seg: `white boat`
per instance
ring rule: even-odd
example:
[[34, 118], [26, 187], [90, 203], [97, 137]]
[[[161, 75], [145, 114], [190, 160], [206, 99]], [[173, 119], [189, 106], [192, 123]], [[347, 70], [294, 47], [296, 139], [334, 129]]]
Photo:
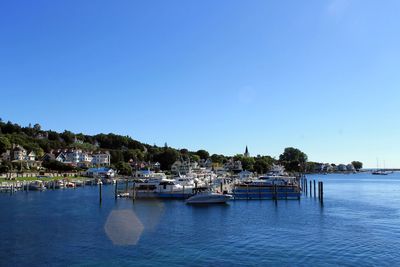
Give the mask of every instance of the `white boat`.
[[184, 186], [190, 186], [195, 187], [195, 183], [198, 182], [197, 178], [195, 178], [188, 176], [180, 176], [174, 179], [177, 184]]
[[137, 197], [142, 198], [150, 197], [151, 198], [155, 197], [166, 198], [185, 198], [192, 195], [194, 187], [190, 186], [183, 186], [177, 183], [172, 179], [163, 179], [160, 181], [155, 180], [140, 182], [135, 182], [135, 193]]
[[188, 204], [208, 204], [225, 203], [232, 198], [232, 195], [209, 192], [205, 192], [203, 193], [199, 193], [193, 196], [186, 200], [187, 205]]
[[46, 190], [46, 188], [43, 182], [44, 181], [37, 180], [32, 182], [28, 185], [29, 190], [37, 191], [41, 191]]

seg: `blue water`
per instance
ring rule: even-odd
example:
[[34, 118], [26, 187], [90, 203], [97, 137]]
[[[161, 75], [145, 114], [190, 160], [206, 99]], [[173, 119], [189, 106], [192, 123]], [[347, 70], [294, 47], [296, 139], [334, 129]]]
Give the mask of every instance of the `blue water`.
[[98, 200], [98, 188], [94, 187], [40, 192], [19, 192], [14, 195], [0, 194], [0, 266], [109, 266], [114, 265], [129, 266], [329, 266], [400, 266], [400, 174], [385, 176], [373, 176], [369, 174], [350, 175], [328, 175], [307, 177], [324, 181], [325, 199], [323, 208], [315, 198], [304, 197], [300, 200], [279, 201], [276, 205], [274, 201], [245, 200], [235, 201], [227, 205], [205, 206], [187, 206], [180, 200], [158, 201], [133, 201], [125, 199], [113, 200], [113, 186], [104, 186], [102, 206]]

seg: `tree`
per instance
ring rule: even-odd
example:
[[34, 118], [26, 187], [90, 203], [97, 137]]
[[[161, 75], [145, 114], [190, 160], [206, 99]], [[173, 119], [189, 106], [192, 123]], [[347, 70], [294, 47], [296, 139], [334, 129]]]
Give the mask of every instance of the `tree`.
[[205, 160], [209, 158], [209, 153], [205, 150], [201, 149], [203, 150], [198, 150], [195, 154], [199, 156], [201, 158], [199, 159], [203, 159]]
[[121, 161], [124, 161], [124, 156], [122, 151], [120, 150], [110, 150], [111, 163], [115, 164]]
[[12, 170], [13, 167], [11, 162], [9, 161], [3, 161], [0, 165], [0, 173], [6, 173]]
[[166, 170], [170, 170], [173, 163], [178, 159], [180, 155], [179, 152], [174, 149], [170, 148], [165, 148], [160, 152], [158, 153], [153, 156], [153, 160], [160, 163], [161, 167], [161, 169]]
[[75, 134], [74, 134], [71, 132], [66, 130], [60, 135], [62, 139], [63, 139], [65, 143], [70, 144], [74, 143], [75, 139]]
[[213, 163], [222, 164], [226, 162], [227, 160], [225, 156], [223, 155], [213, 154], [211, 157], [211, 159]]
[[190, 160], [193, 162], [199, 162], [200, 160], [200, 156], [196, 154], [192, 154], [190, 157]]
[[315, 169], [317, 165], [317, 163], [313, 162], [307, 162], [305, 165], [305, 170], [307, 173], [311, 173], [315, 172]]
[[33, 129], [37, 132], [41, 131], [41, 125], [37, 123], [36, 123], [33, 128], [35, 128]]
[[55, 160], [51, 160], [47, 161], [44, 161], [42, 164], [42, 166], [46, 168], [46, 169], [58, 171], [71, 171], [75, 169], [73, 166], [65, 164]]
[[131, 164], [129, 164], [125, 162], [122, 161], [118, 162], [115, 166], [119, 173], [119, 174], [124, 175], [132, 175], [132, 169], [130, 165]]
[[268, 171], [272, 166], [275, 160], [272, 157], [268, 156], [259, 156], [255, 158], [254, 169], [258, 174], [262, 174]]
[[4, 136], [0, 136], [0, 153], [3, 153], [10, 149], [11, 149], [11, 144], [8, 138]]
[[307, 155], [298, 149], [291, 147], [287, 148], [285, 148], [284, 153], [280, 155], [279, 160], [285, 167], [287, 171], [296, 171], [298, 172], [304, 170], [304, 165], [307, 161], [308, 158]]
[[241, 161], [242, 165], [242, 167], [244, 170], [253, 171], [254, 169], [254, 167], [255, 161], [253, 157], [244, 157], [244, 155], [240, 154], [238, 154], [234, 156], [234, 160], [237, 161]]
[[358, 171], [363, 168], [363, 163], [359, 161], [354, 161], [350, 164], [352, 164], [357, 171]]

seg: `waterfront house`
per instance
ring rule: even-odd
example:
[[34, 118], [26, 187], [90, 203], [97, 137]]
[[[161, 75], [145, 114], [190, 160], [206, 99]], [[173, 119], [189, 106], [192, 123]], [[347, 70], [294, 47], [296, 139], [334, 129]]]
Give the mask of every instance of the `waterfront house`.
[[35, 161], [36, 159], [36, 153], [34, 151], [30, 151], [29, 154], [28, 152], [25, 158], [25, 160], [30, 161]]
[[111, 178], [115, 177], [115, 172], [113, 169], [105, 167], [101, 167], [99, 168], [91, 168], [86, 171], [86, 175], [89, 177], [98, 178]]
[[55, 157], [56, 160], [62, 163], [67, 163], [67, 157], [65, 153], [64, 152], [60, 152], [56, 154]]
[[98, 153], [92, 154], [92, 164], [96, 166], [109, 166], [110, 164], [110, 156], [109, 152], [101, 152], [103, 153]]
[[212, 158], [207, 158], [209, 159], [204, 160], [206, 159], [201, 159], [199, 163], [199, 166], [204, 168], [211, 169], [213, 167], [213, 163], [211, 159]]
[[20, 161], [25, 160], [25, 159], [27, 155], [27, 151], [21, 146], [17, 145], [15, 146], [14, 146], [12, 154], [12, 160], [15, 160]]
[[160, 171], [161, 169], [161, 164], [158, 162], [156, 162], [151, 165], [153, 165], [153, 169], [156, 171]]
[[347, 167], [347, 171], [351, 172], [355, 172], [356, 170], [354, 166], [352, 165], [354, 164], [349, 164], [345, 167]]
[[234, 161], [233, 157], [224, 164], [224, 169], [227, 171], [231, 171], [237, 173], [241, 172], [243, 169], [242, 170], [242, 165], [241, 161]]
[[337, 171], [343, 172], [348, 170], [347, 167], [347, 165], [343, 164], [341, 164], [337, 166]]
[[197, 162], [193, 162], [181, 160], [178, 160], [174, 162], [171, 167], [171, 172], [175, 174], [182, 174], [184, 175], [191, 172], [192, 170], [197, 169], [198, 169], [198, 164]]

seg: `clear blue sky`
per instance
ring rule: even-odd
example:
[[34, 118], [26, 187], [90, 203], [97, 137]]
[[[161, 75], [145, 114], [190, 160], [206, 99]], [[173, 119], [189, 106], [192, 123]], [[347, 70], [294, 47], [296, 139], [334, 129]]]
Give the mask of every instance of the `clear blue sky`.
[[69, 1], [3, 1], [0, 5], [0, 88], [1, 96], [0, 117], [25, 125], [38, 122], [43, 128], [61, 131], [65, 129], [88, 134], [112, 132], [130, 136], [147, 143], [161, 145], [165, 142], [174, 147], [195, 150], [203, 148], [211, 152], [231, 155], [244, 152], [245, 145], [249, 146], [250, 153], [278, 156], [287, 145], [299, 148], [308, 154], [310, 160], [343, 163], [361, 159], [367, 167], [375, 167], [377, 157], [389, 167], [400, 167], [400, 127], [398, 123], [400, 112], [400, 0], [379, 1], [375, 0], [245, 1], [221, 0], [183, 1]]

